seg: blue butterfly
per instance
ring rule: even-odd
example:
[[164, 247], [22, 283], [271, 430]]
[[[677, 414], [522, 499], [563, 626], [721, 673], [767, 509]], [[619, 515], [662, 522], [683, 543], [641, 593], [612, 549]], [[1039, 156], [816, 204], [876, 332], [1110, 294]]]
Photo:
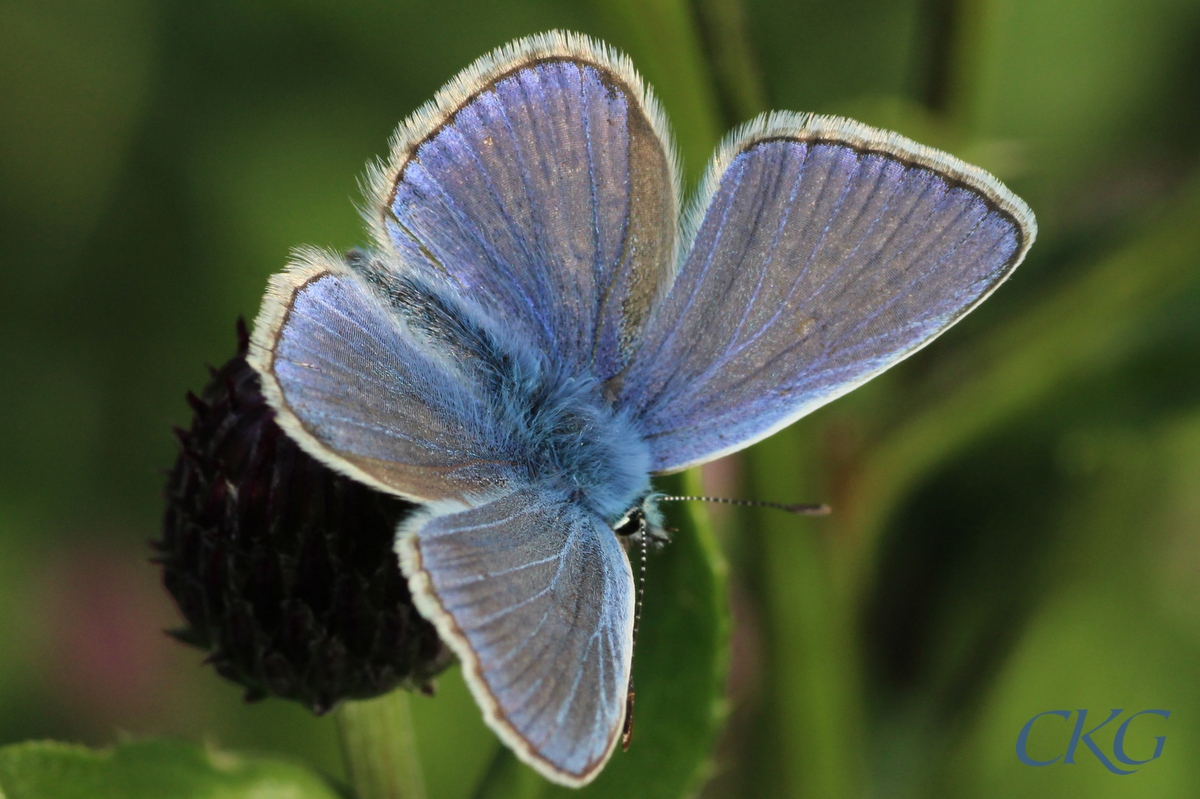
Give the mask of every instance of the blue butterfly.
[[513, 42], [471, 65], [400, 126], [388, 164], [373, 169], [367, 214], [376, 249], [344, 256], [304, 250], [271, 282], [254, 330], [251, 358], [281, 425], [307, 452], [334, 469], [375, 488], [423, 504], [398, 530], [397, 549], [417, 606], [455, 652], [488, 724], [519, 757], [555, 783], [581, 787], [603, 768], [623, 730], [632, 654], [636, 584], [618, 534], [660, 523], [650, 476], [679, 471], [749, 446], [861, 384], [923, 347], [986, 298], [1021, 262], [1037, 231], [1030, 209], [988, 173], [902, 137], [839, 118], [772, 112], [746, 124], [722, 143], [681, 223], [678, 163], [661, 109], [626, 57], [586, 37], [556, 32]]

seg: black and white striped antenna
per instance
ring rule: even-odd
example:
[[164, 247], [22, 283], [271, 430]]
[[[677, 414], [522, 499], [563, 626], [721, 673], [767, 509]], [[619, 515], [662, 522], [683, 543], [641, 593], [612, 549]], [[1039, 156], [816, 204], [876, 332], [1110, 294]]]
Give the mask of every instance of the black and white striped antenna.
[[748, 507], [759, 507], [779, 510], [799, 515], [814, 516], [821, 516], [828, 515], [832, 509], [826, 504], [789, 504], [750, 500], [744, 500], [703, 496], [668, 495], [659, 497], [658, 502], [691, 501], [700, 501]]

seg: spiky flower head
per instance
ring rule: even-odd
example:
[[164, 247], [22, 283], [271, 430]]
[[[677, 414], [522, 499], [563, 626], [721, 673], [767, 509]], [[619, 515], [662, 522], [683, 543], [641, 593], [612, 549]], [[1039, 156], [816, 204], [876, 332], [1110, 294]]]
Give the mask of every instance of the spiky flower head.
[[416, 612], [393, 548], [396, 526], [415, 506], [377, 492], [335, 473], [306, 454], [283, 433], [259, 389], [258, 377], [247, 363], [248, 336], [240, 320], [238, 355], [216, 370], [201, 396], [187, 395], [194, 414], [189, 430], [176, 430], [182, 449], [169, 474], [162, 540], [154, 543], [166, 586], [188, 624], [170, 632], [177, 639], [208, 651], [207, 659], [221, 675], [245, 687], [247, 701], [270, 695], [293, 699], [322, 714], [342, 699], [368, 699], [400, 686], [430, 691], [432, 679], [452, 658], [433, 627]]

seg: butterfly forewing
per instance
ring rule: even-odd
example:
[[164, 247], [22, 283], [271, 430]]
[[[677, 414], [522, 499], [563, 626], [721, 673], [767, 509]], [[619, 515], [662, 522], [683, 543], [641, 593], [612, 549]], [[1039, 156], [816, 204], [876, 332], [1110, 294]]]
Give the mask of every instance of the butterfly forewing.
[[[417, 605], [465, 664], [467, 679], [491, 726], [520, 756], [550, 779], [572, 786], [590, 781], [610, 756], [622, 727], [632, 654], [633, 582], [628, 561], [612, 529], [554, 473], [530, 475], [536, 444], [503, 408], [503, 398], [538, 372], [538, 360], [498, 335], [472, 302], [379, 265], [313, 255], [275, 279], [256, 328], [253, 358], [280, 422], [305, 449], [336, 469], [393, 493], [429, 502], [399, 533], [401, 562]], [[517, 407], [533, 413], [532, 399]]]
[[481, 61], [450, 84], [433, 104], [402, 125], [390, 168], [379, 177], [375, 224], [384, 244], [395, 248], [409, 266], [439, 272], [486, 305], [568, 370], [606, 380], [619, 372], [673, 258], [677, 210], [673, 157], [656, 106], [627, 62], [576, 37], [550, 35]]
[[621, 732], [631, 665], [634, 586], [628, 560], [608, 523], [647, 498], [650, 472], [676, 471], [748, 445], [855, 387], [915, 351], [962, 317], [1012, 272], [1033, 240], [1035, 225], [1026, 206], [987, 174], [944, 154], [846, 120], [778, 114], [756, 120], [717, 154], [686, 230], [688, 252], [675, 272], [677, 193], [674, 157], [658, 107], [626, 59], [583, 37], [555, 33], [515, 42], [469, 67], [399, 129], [389, 164], [373, 173], [371, 220], [380, 250], [337, 259], [311, 253], [273, 282], [254, 330], [252, 360], [282, 427], [312, 455], [375, 488], [428, 503], [401, 526], [397, 547], [416, 605], [464, 662], [464, 674], [491, 727], [520, 757], [549, 779], [576, 787], [591, 781], [608, 759]]
[[711, 197], [695, 232], [693, 245], [665, 302], [654, 311], [624, 385], [621, 402], [638, 410], [653, 451], [655, 471], [674, 471], [744, 447], [844, 393], [912, 353], [954, 323], [996, 287], [1020, 261], [1033, 236], [1032, 217], [1023, 204], [983, 172], [905, 140], [846, 121], [781, 117], [761, 123], [718, 158]]
[[491, 726], [527, 762], [555, 781], [575, 785], [589, 781], [609, 757], [622, 728], [632, 651], [633, 580], [628, 561], [612, 530], [601, 520], [563, 498], [530, 487], [454, 513], [440, 507], [406, 524], [398, 550], [418, 606], [464, 662], [464, 673]]

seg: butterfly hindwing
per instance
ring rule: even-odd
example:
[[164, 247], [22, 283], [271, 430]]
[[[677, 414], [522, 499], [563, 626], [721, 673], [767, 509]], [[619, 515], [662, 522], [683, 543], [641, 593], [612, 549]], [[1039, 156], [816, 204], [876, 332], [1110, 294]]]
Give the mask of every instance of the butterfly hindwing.
[[607, 380], [624, 368], [629, 348], [667, 274], [676, 244], [677, 207], [674, 156], [658, 107], [627, 60], [583, 37], [556, 33], [525, 40], [485, 58], [468, 68], [400, 128], [390, 164], [374, 176], [376, 198], [370, 213], [381, 246], [394, 248], [408, 265], [445, 275], [461, 292], [475, 298], [570, 371]]
[[[510, 480], [511, 464], [528, 459], [528, 453], [512, 451], [512, 436], [499, 426], [486, 378], [496, 372], [497, 349], [504, 349], [473, 321], [467, 304], [382, 269], [361, 268], [356, 273], [343, 260], [319, 253], [307, 253], [289, 271], [275, 276], [254, 330], [251, 359], [281, 425], [307, 452], [336, 470], [382, 490], [418, 501], [452, 498], [496, 489]], [[444, 320], [432, 311], [451, 303]]]
[[932, 340], [984, 299], [1018, 265], [1036, 232], [1029, 208], [985, 172], [902, 138], [845, 120], [777, 113], [754, 122], [719, 153], [708, 176], [707, 203], [698, 209], [691, 249], [665, 301], [654, 310], [623, 386], [620, 403], [637, 409], [652, 449], [655, 472], [676, 471], [749, 445], [871, 378]]
[[337, 258], [310, 252], [272, 282], [254, 331], [251, 361], [280, 424], [307, 452], [333, 468], [378, 489], [426, 504], [398, 530], [397, 551], [418, 609], [461, 658], [468, 683], [490, 726], [525, 761], [554, 782], [577, 787], [590, 781], [606, 763], [621, 733], [631, 665], [635, 583], [611, 522], [650, 496], [649, 475], [687, 468], [751, 444], [887, 369], [943, 332], [990, 294], [1021, 261], [1037, 230], [1027, 206], [984, 171], [897, 136], [841, 119], [785, 114], [765, 115], [728, 140], [709, 169], [698, 203], [678, 235], [676, 161], [657, 104], [625, 58], [584, 37], [553, 33], [516, 42], [474, 63], [400, 127], [389, 163], [373, 172], [369, 215], [379, 250]]
[[[632, 653], [633, 581], [629, 563], [615, 535], [590, 500], [607, 496], [602, 484], [581, 493], [580, 486], [553, 469], [531, 474], [538, 444], [552, 446], [530, 419], [570, 419], [595, 424], [572, 400], [587, 403], [591, 393], [556, 398], [539, 390], [542, 361], [502, 334], [477, 306], [440, 285], [425, 283], [377, 258], [354, 254], [346, 261], [313, 252], [275, 279], [255, 328], [251, 358], [282, 427], [309, 452], [335, 469], [394, 494], [425, 501], [425, 510], [405, 522], [398, 534], [398, 551], [417, 606], [464, 662], [466, 677], [491, 726], [523, 759], [555, 782], [579, 786], [591, 780], [611, 755], [623, 723]], [[632, 434], [618, 426], [596, 436], [619, 443]], [[585, 456], [577, 476], [606, 464]]]
[[436, 506], [405, 524], [397, 548], [417, 606], [462, 659], [464, 674], [491, 727], [527, 762], [549, 778], [571, 786], [587, 783], [611, 755], [622, 728], [631, 663], [634, 586], [629, 563], [611, 528], [568, 498], [527, 487], [474, 506]]

